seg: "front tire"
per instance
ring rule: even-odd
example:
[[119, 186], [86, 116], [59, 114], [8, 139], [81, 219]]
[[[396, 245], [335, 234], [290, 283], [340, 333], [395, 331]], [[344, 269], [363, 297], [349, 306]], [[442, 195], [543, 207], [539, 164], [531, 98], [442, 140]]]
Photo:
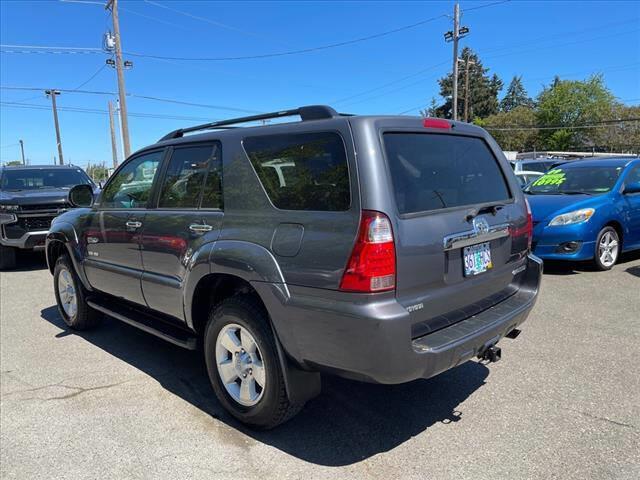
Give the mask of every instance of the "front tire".
[[598, 234], [595, 246], [595, 250], [594, 263], [597, 269], [603, 271], [610, 270], [618, 260], [621, 249], [621, 242], [618, 233], [614, 228], [607, 226], [602, 229]]
[[234, 296], [223, 301], [212, 309], [204, 338], [204, 353], [208, 374], [216, 396], [227, 411], [241, 422], [258, 429], [270, 429], [288, 420], [298, 412], [302, 405], [291, 404], [287, 397], [282, 369], [279, 360], [274, 337], [267, 314], [258, 301], [248, 296]]
[[17, 249], [13, 247], [3, 246], [5, 245], [0, 245], [0, 270], [9, 270], [15, 268], [16, 264], [16, 253]]
[[58, 310], [65, 323], [71, 328], [75, 330], [83, 330], [91, 328], [98, 324], [101, 317], [99, 312], [92, 309], [86, 302], [86, 290], [82, 284], [68, 256], [62, 255], [57, 259], [54, 270], [54, 289]]

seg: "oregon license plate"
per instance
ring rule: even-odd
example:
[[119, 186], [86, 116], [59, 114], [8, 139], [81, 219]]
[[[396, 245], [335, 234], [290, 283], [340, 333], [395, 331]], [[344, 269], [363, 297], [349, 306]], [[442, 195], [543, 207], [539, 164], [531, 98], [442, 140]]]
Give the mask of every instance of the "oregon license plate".
[[489, 242], [479, 244], [465, 247], [463, 251], [464, 273], [465, 276], [473, 276], [484, 272], [493, 267], [492, 263], [490, 246]]

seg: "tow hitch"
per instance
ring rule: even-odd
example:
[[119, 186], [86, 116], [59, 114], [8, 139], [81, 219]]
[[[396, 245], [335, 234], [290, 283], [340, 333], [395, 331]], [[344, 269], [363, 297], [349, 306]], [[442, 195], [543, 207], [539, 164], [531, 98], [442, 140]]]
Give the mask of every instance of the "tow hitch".
[[493, 363], [499, 361], [501, 358], [501, 348], [496, 346], [490, 346], [483, 351], [481, 355], [481, 359]]

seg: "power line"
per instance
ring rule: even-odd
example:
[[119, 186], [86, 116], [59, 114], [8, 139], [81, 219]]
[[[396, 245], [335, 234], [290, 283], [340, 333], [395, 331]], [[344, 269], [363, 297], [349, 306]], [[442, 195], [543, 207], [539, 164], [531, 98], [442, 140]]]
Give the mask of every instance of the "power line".
[[570, 126], [565, 125], [545, 126], [524, 126], [504, 127], [500, 127], [487, 125], [482, 127], [487, 130], [502, 131], [529, 130], [543, 130], [566, 129], [598, 128], [613, 127], [619, 127], [621, 123], [634, 122], [640, 121], [640, 117], [633, 117], [635, 118], [615, 119], [588, 122], [588, 124], [582, 124]]
[[92, 75], [86, 80], [72, 90], [78, 90], [86, 85], [90, 82], [98, 75], [107, 67], [107, 64], [105, 63]]
[[150, 0], [145, 0], [145, 3], [152, 5], [156, 7], [165, 9], [178, 14], [222, 28], [244, 34], [245, 35], [273, 41], [273, 39], [267, 36], [257, 33], [248, 31], [217, 21], [212, 20], [208, 18], [199, 16], [164, 5]]
[[[146, 118], [180, 120], [191, 121], [215, 121], [209, 117], [186, 116], [148, 113], [144, 112], [130, 112], [129, 116], [144, 118]], [[0, 101], [0, 105], [7, 107], [37, 110], [45, 110], [49, 112], [50, 108], [46, 106], [21, 103]], [[97, 109], [78, 107], [68, 107], [56, 107], [60, 111], [64, 111], [80, 113], [86, 113], [108, 115], [108, 110]]]
[[[127, 93], [127, 96], [130, 97], [175, 104], [220, 110], [232, 111], [242, 113], [264, 113], [259, 111], [218, 105], [205, 104], [183, 101], [172, 99], [152, 96]], [[90, 94], [97, 95], [104, 95], [113, 96], [118, 94], [116, 92], [104, 91], [98, 91], [74, 89], [57, 89], [60, 91], [66, 93]], [[33, 87], [11, 86], [0, 85], [0, 89], [32, 91], [41, 91], [42, 88]]]

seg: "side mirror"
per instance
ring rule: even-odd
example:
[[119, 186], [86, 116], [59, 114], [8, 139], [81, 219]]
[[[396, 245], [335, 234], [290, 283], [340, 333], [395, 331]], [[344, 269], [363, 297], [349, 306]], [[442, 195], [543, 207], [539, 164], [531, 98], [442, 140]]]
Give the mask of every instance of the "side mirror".
[[70, 202], [73, 207], [92, 207], [94, 200], [93, 190], [91, 186], [87, 184], [79, 184], [81, 185], [76, 185], [70, 189], [68, 197]]
[[625, 194], [627, 194], [640, 193], [640, 182], [636, 182], [625, 185], [623, 192]]

